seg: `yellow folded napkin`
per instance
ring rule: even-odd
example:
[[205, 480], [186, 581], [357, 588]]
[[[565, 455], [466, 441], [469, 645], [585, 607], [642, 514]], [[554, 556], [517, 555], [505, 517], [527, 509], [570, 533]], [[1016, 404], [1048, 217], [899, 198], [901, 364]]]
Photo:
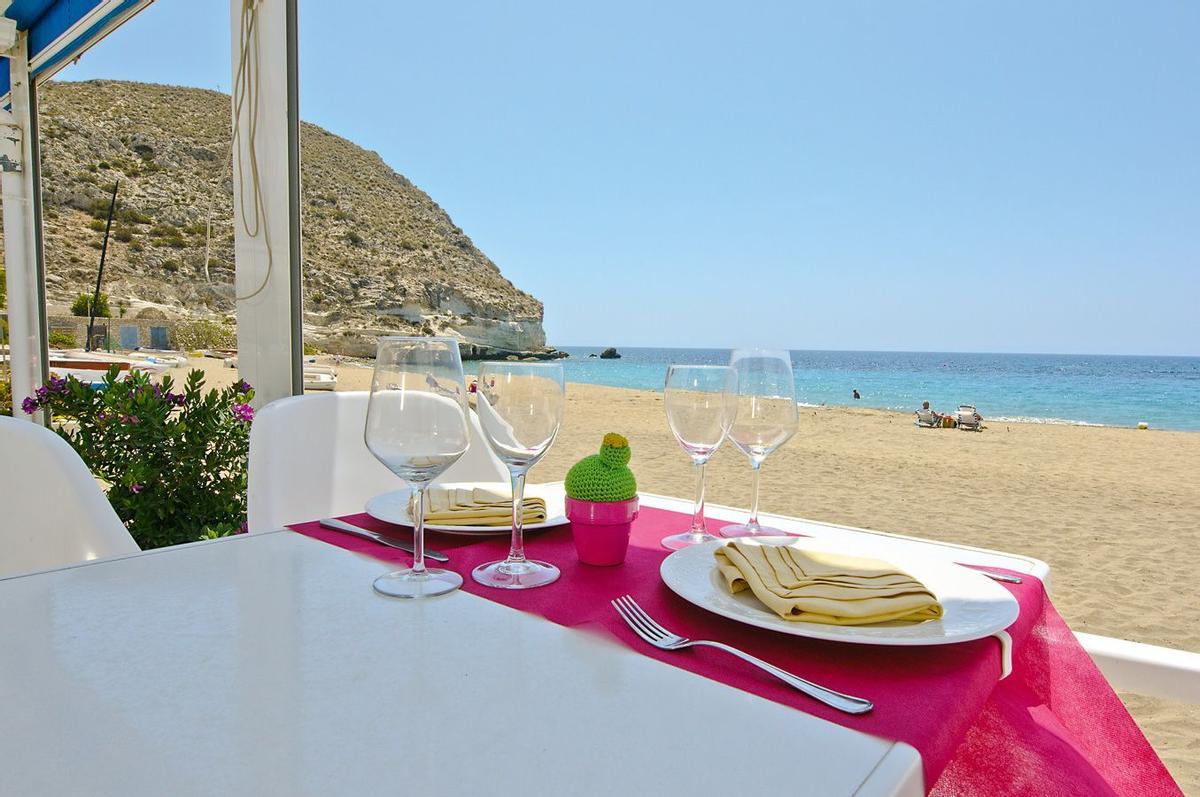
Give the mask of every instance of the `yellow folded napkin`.
[[787, 545], [759, 545], [741, 541], [735, 541], [715, 550], [717, 566], [732, 594], [748, 589], [765, 605], [785, 620], [840, 625], [863, 625], [894, 621], [919, 622], [942, 617], [943, 609], [937, 599], [925, 586], [908, 574], [884, 561], [834, 553], [798, 549]]
[[[442, 487], [435, 485], [428, 488], [425, 512], [425, 523], [444, 525], [484, 526], [506, 526], [512, 523], [512, 495], [482, 488], [466, 488]], [[522, 503], [523, 523], [528, 524], [543, 522], [548, 518], [545, 500], [539, 497], [525, 497]], [[415, 505], [410, 504], [410, 515], [415, 509]]]

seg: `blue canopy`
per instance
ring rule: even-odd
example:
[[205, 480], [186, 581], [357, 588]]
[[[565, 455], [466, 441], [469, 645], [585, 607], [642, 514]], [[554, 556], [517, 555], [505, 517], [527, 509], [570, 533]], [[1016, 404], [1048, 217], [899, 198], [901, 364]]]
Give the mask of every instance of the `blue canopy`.
[[[48, 77], [85, 51], [152, 0], [14, 0], [3, 15], [17, 22], [18, 30], [28, 32], [28, 53], [32, 74], [36, 77]], [[7, 97], [10, 87], [10, 77], [7, 57], [0, 60], [0, 98]]]

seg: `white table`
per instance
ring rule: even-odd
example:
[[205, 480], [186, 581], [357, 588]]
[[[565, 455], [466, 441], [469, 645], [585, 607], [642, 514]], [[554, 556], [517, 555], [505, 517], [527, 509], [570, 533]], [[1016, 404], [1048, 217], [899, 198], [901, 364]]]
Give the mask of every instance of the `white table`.
[[[526, 795], [690, 794], [920, 795], [923, 791], [919, 754], [909, 746], [858, 733], [650, 659], [623, 647], [462, 592], [423, 602], [398, 601], [374, 595], [370, 582], [386, 565], [291, 532], [279, 531], [163, 549], [0, 581], [0, 794], [93, 795], [457, 795], [518, 793]], [[1014, 558], [994, 563], [1035, 573], [1037, 561]], [[804, 530], [831, 535], [864, 533], [807, 523]], [[683, 503], [647, 495], [645, 505], [673, 508]], [[883, 536], [881, 544], [920, 544]]]

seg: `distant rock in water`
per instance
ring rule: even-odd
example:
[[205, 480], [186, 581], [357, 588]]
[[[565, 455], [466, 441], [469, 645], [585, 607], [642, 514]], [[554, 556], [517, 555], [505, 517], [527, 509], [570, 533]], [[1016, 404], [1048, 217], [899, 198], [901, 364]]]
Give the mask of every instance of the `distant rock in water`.
[[[86, 82], [49, 82], [40, 88], [48, 303], [68, 306], [80, 292], [92, 291], [113, 182], [121, 181], [107, 254], [104, 289], [114, 302], [127, 301], [135, 318], [148, 307], [159, 308], [167, 319], [228, 318], [235, 312], [232, 186], [230, 167], [230, 97], [210, 90], [98, 79]], [[542, 302], [515, 287], [439, 205], [375, 154], [316, 126], [302, 122], [302, 219], [304, 238], [304, 342], [331, 353], [373, 356], [378, 335], [450, 335], [487, 357], [498, 351], [546, 356]], [[205, 268], [206, 232], [211, 217], [213, 234]]]
[[621, 354], [613, 347], [608, 347], [598, 356], [602, 359], [621, 359]]
[[548, 360], [561, 359], [569, 357], [569, 353], [549, 347], [544, 347], [533, 350], [517, 350], [486, 346], [460, 341], [460, 355], [464, 361], [473, 360], [496, 360], [505, 359]]

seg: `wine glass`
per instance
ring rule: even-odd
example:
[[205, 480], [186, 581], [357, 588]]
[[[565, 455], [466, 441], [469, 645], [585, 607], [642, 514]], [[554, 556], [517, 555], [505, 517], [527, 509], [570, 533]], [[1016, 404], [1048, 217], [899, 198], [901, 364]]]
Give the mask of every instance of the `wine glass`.
[[415, 494], [413, 504], [414, 548], [412, 568], [385, 574], [374, 581], [375, 591], [392, 597], [417, 598], [444, 594], [460, 587], [463, 579], [455, 572], [424, 566], [424, 514], [429, 483], [464, 455], [469, 444], [465, 383], [457, 341], [451, 338], [423, 337], [383, 337], [379, 339], [364, 434], [367, 448], [390, 470], [410, 484]]
[[719, 533], [725, 537], [759, 536], [786, 533], [780, 530], [762, 526], [758, 519], [760, 469], [767, 456], [794, 435], [798, 422], [794, 380], [789, 353], [780, 350], [738, 349], [732, 353], [730, 365], [737, 374], [737, 415], [729, 429], [729, 438], [750, 460], [753, 476], [753, 494], [750, 518], [746, 523], [723, 526]]
[[665, 537], [661, 542], [667, 549], [676, 550], [692, 545], [719, 539], [707, 532], [704, 515], [705, 493], [705, 465], [724, 440], [737, 412], [737, 378], [735, 370], [728, 366], [700, 365], [671, 365], [668, 370], [664, 390], [664, 400], [669, 426], [680, 445], [692, 459], [697, 475], [692, 523], [687, 531]]
[[486, 362], [481, 364], [477, 384], [477, 410], [484, 437], [496, 455], [509, 468], [512, 486], [513, 510], [511, 547], [507, 559], [477, 566], [471, 573], [476, 581], [486, 586], [509, 589], [525, 589], [547, 585], [558, 579], [560, 572], [553, 564], [526, 559], [523, 542], [523, 500], [527, 472], [549, 450], [560, 428], [565, 402], [564, 375], [562, 363]]

